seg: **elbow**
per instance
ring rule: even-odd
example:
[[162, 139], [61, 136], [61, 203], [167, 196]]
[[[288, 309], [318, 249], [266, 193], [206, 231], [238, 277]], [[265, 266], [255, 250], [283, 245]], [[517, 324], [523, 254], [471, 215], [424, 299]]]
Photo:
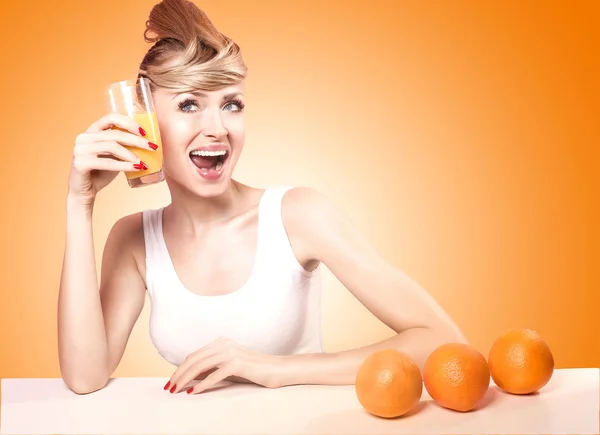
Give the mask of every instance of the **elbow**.
[[64, 358], [63, 355], [59, 355], [59, 365], [62, 380], [67, 388], [76, 394], [81, 395], [89, 394], [104, 388], [107, 384], [110, 378], [110, 373], [107, 367], [99, 364], [91, 365], [84, 361], [80, 361]]
[[446, 342], [465, 344], [470, 344], [467, 338], [461, 329], [454, 322], [450, 322], [445, 324], [438, 328], [442, 336]]
[[430, 328], [435, 331], [436, 331], [436, 335], [439, 337], [441, 344], [452, 343], [457, 343], [470, 345], [469, 341], [461, 329], [455, 323], [452, 322], [448, 323], [444, 323]]
[[108, 377], [86, 378], [79, 378], [67, 376], [62, 376], [64, 382], [68, 389], [76, 394], [81, 395], [89, 394], [100, 390], [105, 387], [108, 382]]

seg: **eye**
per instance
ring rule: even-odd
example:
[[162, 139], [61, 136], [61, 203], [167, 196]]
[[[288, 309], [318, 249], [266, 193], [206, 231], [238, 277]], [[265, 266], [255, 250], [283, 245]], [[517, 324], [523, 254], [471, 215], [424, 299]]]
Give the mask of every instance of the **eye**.
[[[179, 109], [184, 112], [193, 112], [197, 110], [198, 106], [195, 100], [191, 99], [186, 99], [178, 104]], [[189, 108], [193, 106], [197, 107], [196, 108], [195, 110]]]
[[[191, 99], [187, 99], [182, 101], [178, 105], [179, 109], [183, 112], [190, 113], [198, 111], [199, 107], [196, 100]], [[245, 105], [240, 99], [236, 99], [227, 103], [223, 108], [227, 108], [233, 106], [237, 108], [231, 111], [235, 112], [242, 112], [245, 106]]]
[[227, 107], [233, 104], [233, 105], [237, 106], [237, 110], [234, 110], [234, 112], [242, 112], [245, 106], [245, 105], [241, 100], [237, 99], [236, 99], [226, 104], [228, 105], [224, 106]]

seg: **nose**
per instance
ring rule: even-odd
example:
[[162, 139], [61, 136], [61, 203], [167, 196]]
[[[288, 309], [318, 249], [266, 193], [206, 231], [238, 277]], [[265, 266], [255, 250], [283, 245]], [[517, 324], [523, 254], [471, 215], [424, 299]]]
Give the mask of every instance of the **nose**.
[[211, 116], [207, 117], [206, 123], [203, 129], [202, 128], [202, 133], [206, 136], [212, 136], [218, 138], [227, 134], [227, 131], [224, 126], [219, 113], [218, 112]]

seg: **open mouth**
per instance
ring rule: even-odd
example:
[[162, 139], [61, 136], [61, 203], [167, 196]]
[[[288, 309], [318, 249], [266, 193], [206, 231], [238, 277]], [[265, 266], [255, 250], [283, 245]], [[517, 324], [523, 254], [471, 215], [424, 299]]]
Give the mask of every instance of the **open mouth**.
[[219, 175], [229, 157], [229, 152], [223, 148], [219, 150], [195, 150], [190, 153], [190, 158], [193, 163], [200, 171], [201, 175]]

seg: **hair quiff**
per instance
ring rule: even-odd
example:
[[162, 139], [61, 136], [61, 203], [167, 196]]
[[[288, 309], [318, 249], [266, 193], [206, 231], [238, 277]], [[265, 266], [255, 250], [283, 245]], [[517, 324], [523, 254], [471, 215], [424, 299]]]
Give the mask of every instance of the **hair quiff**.
[[190, 0], [163, 0], [152, 8], [144, 33], [145, 42], [154, 43], [141, 62], [138, 77], [149, 78], [152, 87], [160, 87], [185, 92], [196, 90], [214, 91], [237, 83], [246, 77], [247, 69], [239, 47], [233, 40], [219, 32], [204, 12]]

